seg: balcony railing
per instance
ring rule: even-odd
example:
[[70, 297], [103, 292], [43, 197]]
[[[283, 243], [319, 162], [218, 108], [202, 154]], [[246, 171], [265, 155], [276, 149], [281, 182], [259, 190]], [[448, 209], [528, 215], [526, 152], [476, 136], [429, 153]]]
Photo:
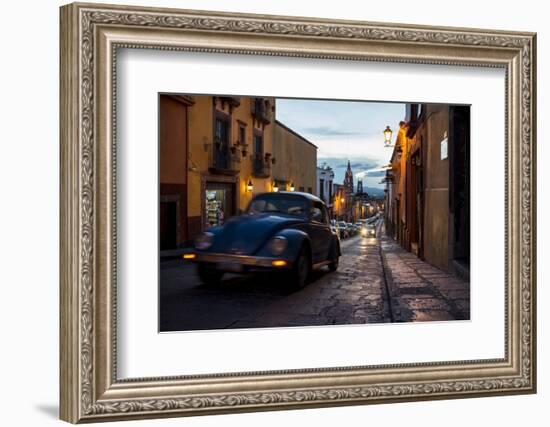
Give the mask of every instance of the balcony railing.
[[211, 146], [209, 158], [209, 170], [211, 173], [218, 174], [232, 175], [238, 173], [240, 166], [240, 156], [241, 152], [227, 143], [224, 143], [216, 140]]
[[270, 108], [266, 105], [265, 98], [253, 98], [251, 105], [251, 113], [254, 118], [260, 122], [267, 124], [271, 122], [271, 113]]
[[252, 172], [253, 176], [260, 178], [268, 178], [271, 174], [271, 159], [263, 155], [255, 154], [252, 160], [253, 164]]

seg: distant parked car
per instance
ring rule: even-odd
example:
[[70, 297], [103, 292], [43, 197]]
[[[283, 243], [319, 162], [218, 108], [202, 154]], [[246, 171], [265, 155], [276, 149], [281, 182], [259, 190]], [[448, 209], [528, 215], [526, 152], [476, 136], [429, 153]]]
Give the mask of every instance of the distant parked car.
[[330, 227], [333, 232], [340, 238], [340, 236], [337, 221], [333, 219], [331, 219], [330, 222]]
[[223, 226], [209, 228], [195, 242], [196, 251], [194, 260], [198, 265], [198, 273], [202, 282], [206, 284], [218, 284], [225, 272], [247, 273], [261, 271], [279, 271], [288, 275], [288, 281], [296, 287], [301, 287], [307, 284], [312, 269], [326, 265], [331, 272], [337, 269], [341, 253], [338, 236], [331, 230], [327, 209], [322, 200], [308, 193], [294, 192], [279, 192], [258, 194], [251, 201], [245, 214], [228, 219]]
[[349, 231], [346, 223], [341, 221], [337, 223], [339, 234], [341, 239], [344, 239], [350, 236]]
[[353, 224], [351, 223], [346, 223], [347, 229], [349, 230], [349, 234], [350, 236], [354, 236], [357, 232], [357, 231]]

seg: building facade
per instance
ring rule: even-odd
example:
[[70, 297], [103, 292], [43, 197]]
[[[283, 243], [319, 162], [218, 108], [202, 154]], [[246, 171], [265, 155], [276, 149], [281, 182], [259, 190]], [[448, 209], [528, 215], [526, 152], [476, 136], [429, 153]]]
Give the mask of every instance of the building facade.
[[324, 201], [330, 214], [332, 215], [332, 209], [334, 200], [333, 194], [333, 190], [334, 172], [332, 168], [325, 163], [320, 166], [317, 166], [316, 173], [316, 194], [320, 199]]
[[426, 104], [408, 104], [405, 121], [401, 122], [386, 178], [386, 199], [385, 204], [386, 230], [404, 247], [438, 268], [465, 277], [469, 277], [470, 233], [470, 180], [469, 176], [470, 116], [469, 106], [457, 106]]
[[275, 98], [265, 98], [161, 95], [159, 101], [160, 131], [159, 154], [160, 186], [159, 228], [161, 249], [169, 249], [188, 245], [204, 228], [223, 224], [226, 219], [243, 211], [255, 194], [272, 190], [273, 144], [275, 109]]
[[273, 155], [275, 162], [272, 169], [273, 181], [272, 185], [280, 191], [300, 191], [315, 194], [317, 189], [316, 182], [317, 146], [302, 136], [279, 121], [275, 121], [274, 125], [273, 148]]

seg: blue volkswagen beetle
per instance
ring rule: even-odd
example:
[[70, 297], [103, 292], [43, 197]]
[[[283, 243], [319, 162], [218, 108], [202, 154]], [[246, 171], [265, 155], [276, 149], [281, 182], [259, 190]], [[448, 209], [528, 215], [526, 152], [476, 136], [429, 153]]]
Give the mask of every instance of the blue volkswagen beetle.
[[308, 193], [292, 192], [261, 193], [253, 198], [244, 214], [231, 218], [222, 226], [209, 228], [194, 241], [196, 250], [194, 260], [198, 265], [198, 273], [202, 282], [208, 285], [218, 284], [225, 272], [244, 273], [263, 271], [282, 271], [292, 285], [299, 288], [307, 284], [312, 269], [326, 265], [331, 272], [337, 269], [341, 253], [338, 235], [331, 229], [327, 209], [322, 200]]

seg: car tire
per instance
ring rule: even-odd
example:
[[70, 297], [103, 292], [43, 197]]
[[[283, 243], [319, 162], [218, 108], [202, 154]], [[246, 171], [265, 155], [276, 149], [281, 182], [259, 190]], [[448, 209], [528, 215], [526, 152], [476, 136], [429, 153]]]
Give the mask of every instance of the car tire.
[[309, 250], [306, 246], [302, 246], [294, 264], [290, 276], [290, 283], [294, 289], [300, 289], [306, 286], [309, 280], [311, 272], [311, 255]]
[[198, 264], [198, 269], [197, 267], [199, 277], [203, 285], [208, 286], [219, 286], [224, 273], [213, 268], [207, 265], [202, 264]]
[[335, 241], [333, 244], [333, 247], [331, 251], [331, 261], [328, 265], [328, 268], [330, 272], [334, 272], [338, 269], [340, 253], [339, 246], [338, 242]]

